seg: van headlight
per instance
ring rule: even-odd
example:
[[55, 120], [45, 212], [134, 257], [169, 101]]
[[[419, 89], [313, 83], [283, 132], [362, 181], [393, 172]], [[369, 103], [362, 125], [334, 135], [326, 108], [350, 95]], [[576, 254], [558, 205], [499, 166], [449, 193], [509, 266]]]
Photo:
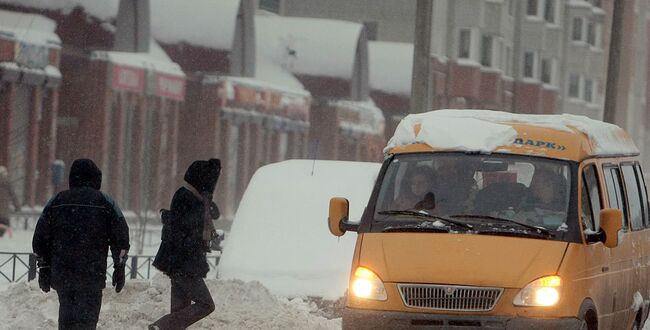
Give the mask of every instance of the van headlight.
[[351, 289], [352, 293], [355, 297], [373, 300], [387, 300], [387, 294], [384, 285], [380, 278], [372, 271], [364, 267], [358, 267], [355, 271], [351, 283]]
[[530, 283], [517, 294], [514, 299], [513, 304], [517, 306], [551, 306], [556, 305], [560, 298], [561, 278], [558, 276], [547, 276], [538, 279]]

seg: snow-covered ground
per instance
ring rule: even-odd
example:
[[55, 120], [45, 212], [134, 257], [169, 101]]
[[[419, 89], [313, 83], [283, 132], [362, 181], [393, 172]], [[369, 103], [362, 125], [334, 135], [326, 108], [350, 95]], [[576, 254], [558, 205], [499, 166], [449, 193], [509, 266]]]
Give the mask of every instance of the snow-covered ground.
[[[215, 302], [216, 310], [206, 318], [195, 324], [191, 329], [340, 329], [341, 323], [340, 319], [330, 320], [322, 316], [316, 305], [300, 299], [290, 300], [274, 296], [258, 282], [207, 280], [206, 282]], [[157, 276], [151, 281], [128, 281], [123, 291], [118, 294], [111, 289], [104, 290], [103, 304], [97, 329], [145, 329], [147, 325], [169, 312], [170, 289], [169, 280], [163, 276]], [[0, 292], [0, 323], [4, 329], [57, 329], [58, 301], [56, 293], [52, 291], [46, 294], [40, 291], [36, 282], [19, 282]]]

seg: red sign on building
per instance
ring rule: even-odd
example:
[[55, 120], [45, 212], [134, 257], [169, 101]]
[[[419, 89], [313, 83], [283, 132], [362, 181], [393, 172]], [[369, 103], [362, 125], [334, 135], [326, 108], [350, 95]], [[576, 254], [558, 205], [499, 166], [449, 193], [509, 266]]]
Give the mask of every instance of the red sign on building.
[[185, 78], [183, 77], [173, 75], [157, 73], [156, 78], [156, 94], [159, 96], [165, 97], [178, 100], [184, 100], [185, 92]]
[[144, 69], [126, 66], [122, 66], [113, 64], [112, 88], [118, 90], [125, 90], [135, 92], [142, 92], [144, 89]]

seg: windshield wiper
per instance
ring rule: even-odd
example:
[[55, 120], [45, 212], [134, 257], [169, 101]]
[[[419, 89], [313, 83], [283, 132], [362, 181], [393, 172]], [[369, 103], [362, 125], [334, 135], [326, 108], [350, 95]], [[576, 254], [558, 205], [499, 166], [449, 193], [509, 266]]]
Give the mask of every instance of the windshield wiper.
[[382, 232], [441, 232], [448, 233], [449, 229], [443, 225], [441, 227], [430, 225], [425, 226], [421, 224], [402, 224], [394, 226], [388, 226], [383, 229]]
[[438, 220], [460, 227], [471, 230], [474, 228], [471, 225], [454, 220], [448, 218], [430, 214], [425, 211], [421, 210], [417, 211], [413, 210], [383, 210], [376, 213], [383, 215], [406, 215], [425, 218]]
[[458, 214], [456, 215], [452, 215], [449, 217], [456, 218], [479, 218], [492, 220], [500, 222], [504, 222], [514, 224], [534, 231], [542, 234], [548, 237], [554, 237], [554, 235], [545, 228], [531, 225], [523, 223], [510, 219], [497, 217], [486, 215], [464, 214]]

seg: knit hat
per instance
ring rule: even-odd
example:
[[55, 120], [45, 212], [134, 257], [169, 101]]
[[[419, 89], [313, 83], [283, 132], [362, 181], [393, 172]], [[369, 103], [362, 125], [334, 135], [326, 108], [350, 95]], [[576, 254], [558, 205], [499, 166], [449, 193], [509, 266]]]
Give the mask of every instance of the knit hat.
[[206, 161], [204, 160], [197, 160], [192, 163], [187, 170], [184, 176], [184, 180], [191, 185], [198, 191], [201, 193], [213, 193], [214, 191], [220, 174], [221, 168], [220, 159], [213, 158]]

